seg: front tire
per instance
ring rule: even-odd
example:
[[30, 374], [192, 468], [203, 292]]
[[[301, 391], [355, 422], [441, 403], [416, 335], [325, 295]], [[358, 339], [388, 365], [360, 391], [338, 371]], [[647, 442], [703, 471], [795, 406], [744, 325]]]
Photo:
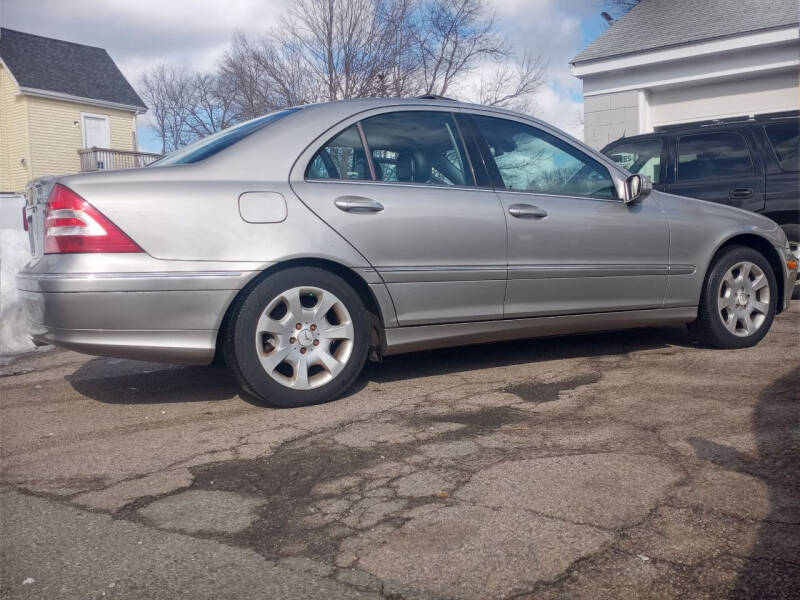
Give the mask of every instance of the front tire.
[[331, 401], [344, 392], [354, 381], [362, 370], [368, 352], [369, 322], [364, 304], [358, 294], [340, 277], [316, 267], [300, 267], [280, 271], [264, 279], [237, 301], [223, 341], [225, 361], [234, 376], [246, 392], [268, 404], [280, 407], [300, 407]]
[[714, 347], [731, 349], [749, 347], [758, 343], [767, 333], [775, 316], [778, 297], [778, 289], [775, 275], [764, 256], [752, 248], [740, 246], [731, 246], [721, 251], [712, 261], [705, 280], [698, 309], [698, 317], [691, 328], [700, 341]]

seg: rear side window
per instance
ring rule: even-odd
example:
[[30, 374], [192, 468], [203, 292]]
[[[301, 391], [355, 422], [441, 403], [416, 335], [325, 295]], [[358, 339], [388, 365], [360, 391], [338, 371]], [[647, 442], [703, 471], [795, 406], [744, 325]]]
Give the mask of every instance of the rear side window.
[[800, 121], [796, 120], [788, 121], [766, 125], [765, 129], [767, 136], [782, 169], [786, 171], [800, 171], [800, 141], [799, 137]]
[[337, 135], [326, 143], [315, 155], [307, 168], [306, 177], [312, 179], [333, 179], [366, 180], [371, 179], [369, 167], [364, 149], [358, 129], [354, 124]]
[[486, 116], [472, 115], [487, 143], [501, 176], [504, 187], [510, 190], [519, 190], [551, 195], [578, 196], [613, 199], [616, 195], [612, 178], [607, 168], [590, 156], [566, 142], [540, 129], [516, 121]]
[[648, 139], [623, 141], [607, 148], [602, 152], [622, 167], [632, 173], [646, 175], [650, 177], [653, 183], [659, 183], [661, 174], [661, 159], [663, 144], [663, 139]]
[[430, 111], [401, 111], [379, 115], [365, 119], [362, 123], [367, 143], [370, 149], [378, 180], [389, 182], [408, 182], [425, 184], [471, 186], [474, 182], [458, 129], [452, 115], [448, 112]]
[[192, 163], [208, 158], [216, 154], [255, 132], [282, 118], [299, 110], [299, 108], [290, 108], [257, 118], [215, 133], [172, 153], [148, 166], [162, 166]]
[[735, 176], [745, 176], [754, 174], [754, 168], [750, 153], [743, 137], [735, 132], [709, 132], [709, 133], [690, 135], [681, 137], [678, 146], [678, 181]]

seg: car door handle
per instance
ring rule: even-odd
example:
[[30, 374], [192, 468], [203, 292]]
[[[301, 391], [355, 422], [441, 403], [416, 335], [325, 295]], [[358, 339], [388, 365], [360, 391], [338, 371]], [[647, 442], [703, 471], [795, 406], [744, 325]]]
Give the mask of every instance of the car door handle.
[[359, 213], [378, 212], [383, 210], [384, 206], [379, 202], [369, 198], [358, 196], [342, 196], [335, 199], [334, 204], [341, 210], [347, 212]]
[[508, 211], [511, 215], [517, 218], [530, 219], [540, 219], [546, 217], [548, 212], [534, 205], [526, 204], [516, 204], [509, 206]]
[[730, 198], [748, 198], [753, 196], [754, 192], [753, 188], [734, 188], [730, 193]]

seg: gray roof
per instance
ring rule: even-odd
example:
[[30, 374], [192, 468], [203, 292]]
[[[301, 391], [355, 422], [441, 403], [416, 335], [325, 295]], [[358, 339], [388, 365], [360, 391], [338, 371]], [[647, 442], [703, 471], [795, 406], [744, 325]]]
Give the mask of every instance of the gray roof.
[[613, 24], [587, 47], [572, 59], [572, 63], [604, 58], [693, 42], [797, 24], [800, 20], [800, 0], [641, 0], [641, 2]]
[[116, 65], [105, 49], [73, 43], [2, 28], [0, 32], [0, 56], [16, 80], [20, 87], [31, 88], [96, 100], [139, 107], [146, 110], [146, 106]]

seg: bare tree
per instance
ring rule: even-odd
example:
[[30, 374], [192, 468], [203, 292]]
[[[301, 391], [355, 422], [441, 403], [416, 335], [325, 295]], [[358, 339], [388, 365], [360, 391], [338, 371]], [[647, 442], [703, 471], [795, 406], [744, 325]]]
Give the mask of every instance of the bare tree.
[[616, 15], [623, 15], [640, 2], [640, 0], [602, 0], [603, 5], [610, 10]]
[[158, 133], [162, 146], [162, 153], [179, 148], [189, 142], [191, 137], [187, 128], [187, 121], [191, 94], [191, 75], [183, 68], [179, 66], [172, 66], [161, 63], [142, 75], [139, 88], [144, 100], [149, 107], [153, 123], [152, 128]]
[[237, 122], [289, 106], [357, 97], [430, 94], [443, 95], [487, 64], [492, 65], [490, 76], [474, 86], [476, 99], [487, 104], [530, 110], [531, 98], [544, 79], [546, 64], [530, 52], [518, 57], [498, 34], [494, 17], [485, 0], [296, 0], [275, 29], [258, 36], [235, 33], [215, 72], [191, 74], [180, 68], [159, 65], [143, 76], [141, 90], [151, 107], [154, 126], [165, 152]]
[[492, 64], [493, 70], [493, 76], [481, 79], [475, 94], [477, 101], [481, 104], [511, 108], [523, 112], [532, 112], [532, 97], [545, 81], [547, 69], [547, 62], [540, 56], [528, 51], [515, 61], [506, 60], [496, 61]]
[[511, 50], [496, 33], [495, 18], [483, 0], [431, 0], [423, 3], [419, 26], [417, 30], [417, 39], [420, 49], [420, 61], [425, 94], [445, 95], [455, 81], [473, 68], [483, 58], [508, 56]]
[[192, 137], [202, 137], [229, 127], [237, 121], [236, 103], [236, 89], [231, 81], [215, 73], [195, 73], [190, 82], [190, 88], [186, 98], [188, 105], [186, 109], [186, 126]]

